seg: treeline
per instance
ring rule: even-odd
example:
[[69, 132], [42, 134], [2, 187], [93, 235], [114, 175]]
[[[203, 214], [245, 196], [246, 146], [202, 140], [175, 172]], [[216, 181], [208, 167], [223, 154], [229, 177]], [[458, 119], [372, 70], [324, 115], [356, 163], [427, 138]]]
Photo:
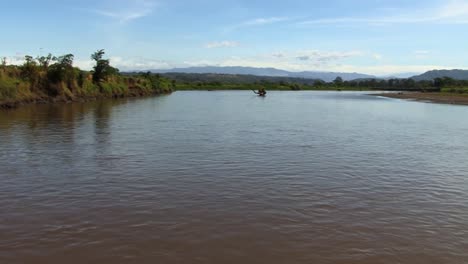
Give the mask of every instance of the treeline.
[[125, 76], [119, 73], [118, 69], [110, 65], [110, 60], [104, 58], [105, 50], [98, 50], [90, 56], [95, 63], [92, 71], [85, 71], [73, 66], [74, 54], [67, 54], [60, 56], [49, 55], [34, 57], [27, 55], [22, 65], [9, 65], [5, 57], [1, 60], [0, 69], [0, 105], [9, 106], [22, 102], [43, 101], [70, 101], [101, 97], [116, 97], [137, 96], [170, 92], [175, 84], [166, 78], [157, 78], [152, 75], [144, 74], [132, 76]]
[[311, 79], [288, 77], [274, 77], [266, 76], [246, 75], [224, 74], [206, 74], [184, 73], [165, 73], [161, 76], [177, 81], [177, 90], [243, 90], [256, 89], [260, 86], [270, 90], [305, 90], [312, 89], [317, 80]]
[[387, 90], [412, 91], [446, 92], [451, 92], [464, 93], [468, 92], [468, 80], [456, 80], [448, 77], [436, 78], [433, 80], [423, 80], [417, 81], [411, 78], [405, 79], [364, 79], [348, 81], [343, 81], [339, 76], [333, 83], [317, 82], [316, 85], [320, 86], [335, 87], [358, 88], [366, 89]]
[[177, 89], [182, 90], [198, 90], [243, 89], [256, 89], [260, 86], [271, 90], [392, 90], [411, 91], [452, 92], [463, 93], [468, 92], [468, 81], [462, 80], [457, 80], [447, 77], [441, 78], [437, 78], [431, 81], [427, 80], [417, 81], [413, 79], [360, 79], [349, 81], [344, 81], [341, 77], [337, 77], [333, 82], [326, 82], [322, 80], [285, 77], [275, 77], [246, 75], [212, 74], [176, 73], [166, 73], [161, 75], [177, 81]]

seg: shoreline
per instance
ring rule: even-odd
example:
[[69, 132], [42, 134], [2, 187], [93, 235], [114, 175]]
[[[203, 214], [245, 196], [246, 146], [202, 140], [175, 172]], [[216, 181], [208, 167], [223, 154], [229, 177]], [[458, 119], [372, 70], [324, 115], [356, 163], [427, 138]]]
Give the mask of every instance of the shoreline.
[[380, 96], [388, 98], [408, 100], [413, 101], [435, 103], [441, 104], [462, 105], [468, 105], [468, 94], [443, 93], [439, 93], [431, 92], [427, 93], [421, 92], [400, 92], [396, 93], [386, 93], [370, 94], [373, 96]]
[[15, 109], [22, 106], [38, 104], [38, 105], [43, 104], [68, 103], [79, 103], [95, 101], [101, 99], [117, 99], [130, 98], [149, 97], [170, 94], [174, 91], [165, 92], [155, 91], [154, 92], [146, 93], [144, 92], [132, 93], [125, 95], [109, 95], [85, 96], [72, 98], [60, 97], [37, 97], [24, 99], [12, 100], [8, 100], [0, 101], [0, 110], [4, 110]]

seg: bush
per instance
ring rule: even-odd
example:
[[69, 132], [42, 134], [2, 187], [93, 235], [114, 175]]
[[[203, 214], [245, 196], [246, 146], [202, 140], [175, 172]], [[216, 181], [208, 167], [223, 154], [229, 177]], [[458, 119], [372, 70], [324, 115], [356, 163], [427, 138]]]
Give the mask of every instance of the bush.
[[17, 93], [17, 86], [19, 86], [19, 81], [17, 81], [10, 79], [6, 79], [0, 78], [0, 99], [13, 99], [16, 97]]

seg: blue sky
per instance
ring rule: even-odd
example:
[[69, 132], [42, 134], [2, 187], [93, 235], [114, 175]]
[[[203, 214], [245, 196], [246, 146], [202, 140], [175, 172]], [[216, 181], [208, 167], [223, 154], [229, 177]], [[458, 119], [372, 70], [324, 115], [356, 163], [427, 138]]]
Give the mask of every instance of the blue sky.
[[76, 58], [75, 64], [83, 68], [91, 68], [89, 54], [98, 49], [105, 49], [113, 64], [123, 70], [137, 70], [208, 65], [270, 67], [296, 71], [311, 70], [326, 71], [358, 72], [382, 75], [446, 68], [468, 68], [468, 0], [428, 0], [424, 1], [382, 0], [339, 0], [317, 1], [307, 0], [271, 1], [239, 0], [233, 1], [199, 0], [195, 1], [169, 0], [87, 0], [80, 1], [60, 0], [0, 0], [2, 33], [0, 44], [0, 55], [18, 63], [20, 58], [26, 54], [36, 55], [50, 53], [57, 54], [74, 53]]

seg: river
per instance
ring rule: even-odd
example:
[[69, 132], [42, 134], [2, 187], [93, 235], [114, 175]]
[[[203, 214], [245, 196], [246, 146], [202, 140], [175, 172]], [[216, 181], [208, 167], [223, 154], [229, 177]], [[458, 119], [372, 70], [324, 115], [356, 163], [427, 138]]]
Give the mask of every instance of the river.
[[71, 104], [31, 105], [8, 111], [0, 111], [0, 263], [282, 263], [425, 263], [468, 263], [468, 107], [407, 101], [370, 96], [363, 92], [269, 92], [265, 99], [244, 91], [200, 92], [188, 91], [152, 98], [111, 100]]

